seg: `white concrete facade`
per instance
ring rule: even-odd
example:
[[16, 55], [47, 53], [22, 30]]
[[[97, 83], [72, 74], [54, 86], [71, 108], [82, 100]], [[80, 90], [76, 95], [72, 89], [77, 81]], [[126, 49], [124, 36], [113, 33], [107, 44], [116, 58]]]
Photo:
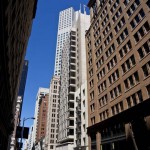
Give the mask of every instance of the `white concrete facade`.
[[39, 112], [39, 101], [41, 98], [43, 96], [49, 93], [49, 89], [47, 88], [39, 88], [36, 98], [35, 111], [34, 116], [35, 120], [34, 118], [33, 131], [33, 143], [31, 144], [34, 144], [30, 146], [32, 146], [35, 145], [37, 133], [38, 118]]
[[59, 95], [60, 81], [60, 77], [58, 76], [53, 76], [53, 77], [50, 83], [49, 100], [48, 110], [47, 119], [47, 124], [45, 140], [45, 150], [55, 150], [56, 148], [57, 141], [58, 127], [58, 115], [59, 99]]
[[61, 69], [61, 61], [62, 49], [64, 46], [64, 44], [69, 35], [70, 31], [70, 29], [71, 29], [73, 25], [74, 15], [74, 11], [72, 7], [67, 9], [66, 9], [60, 12], [59, 15], [58, 31], [57, 36], [56, 54], [55, 55], [55, 62], [54, 75], [60, 75]]
[[86, 30], [88, 30], [90, 26], [90, 16], [88, 15], [82, 14], [80, 13], [78, 20], [75, 26], [76, 27], [77, 37], [78, 41], [77, 42], [78, 47], [76, 48], [78, 49], [77, 56], [77, 74], [76, 78], [77, 84], [75, 95], [75, 117], [74, 136], [75, 134], [74, 143], [74, 149], [77, 149], [82, 148], [85, 150], [89, 149], [88, 148], [88, 137], [86, 133], [87, 133], [88, 121], [88, 113], [87, 94], [87, 73], [86, 69], [87, 65], [86, 58], [86, 51], [85, 38], [85, 34]]
[[[76, 120], [75, 125], [74, 135], [76, 135], [74, 140], [75, 140], [74, 144], [74, 148], [80, 147], [84, 147], [84, 150], [88, 150], [88, 138], [87, 134], [88, 120], [88, 112], [87, 95], [87, 82], [85, 81], [86, 82], [82, 84], [80, 88], [79, 87], [75, 93], [76, 102], [75, 105], [76, 111], [75, 116]], [[77, 114], [80, 113], [80, 116]], [[79, 132], [79, 134], [76, 133]], [[78, 138], [79, 136], [80, 138], [80, 139]]]
[[[80, 93], [79, 94], [80, 89], [78, 88], [84, 88], [84, 93], [87, 93], [86, 80], [86, 56], [85, 35], [85, 31], [89, 29], [90, 23], [90, 18], [87, 14], [83, 14], [79, 11], [78, 11], [74, 13], [74, 23], [72, 28], [70, 31], [70, 35], [66, 41], [63, 48], [62, 53], [62, 58], [61, 73], [60, 78], [61, 76], [60, 97], [59, 119], [58, 143], [59, 143], [56, 149], [59, 150], [72, 150], [77, 146], [75, 142], [77, 141], [76, 128], [78, 128], [76, 125], [76, 121], [77, 115], [74, 113], [77, 113], [76, 108], [78, 104], [76, 104], [76, 98]], [[82, 129], [83, 133], [82, 139], [86, 140], [79, 145], [81, 146], [79, 147], [84, 146], [88, 143], [88, 139], [85, 134], [87, 132]], [[83, 106], [86, 107], [86, 111], [84, 107], [83, 111], [87, 114], [87, 104]], [[85, 95], [84, 94], [83, 100], [87, 101], [87, 96]], [[87, 126], [87, 121], [86, 121], [81, 124]]]

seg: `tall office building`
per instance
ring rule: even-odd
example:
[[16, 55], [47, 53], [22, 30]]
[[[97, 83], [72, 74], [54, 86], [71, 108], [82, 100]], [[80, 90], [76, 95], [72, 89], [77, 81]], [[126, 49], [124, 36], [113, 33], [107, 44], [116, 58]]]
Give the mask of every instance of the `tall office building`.
[[88, 129], [89, 141], [89, 146], [90, 150], [96, 149], [100, 150], [123, 150], [148, 149], [150, 146], [148, 139], [150, 138], [149, 129], [150, 129], [148, 116], [150, 115], [149, 107], [150, 107], [150, 0], [101, 0], [103, 1], [95, 0], [90, 0], [88, 4], [90, 8], [91, 26], [86, 34], [87, 50], [87, 59], [88, 65], [87, 69], [88, 83], [88, 102], [89, 120], [88, 118], [89, 125]]
[[24, 97], [24, 94], [26, 82], [28, 70], [28, 64], [29, 64], [28, 60], [24, 60], [22, 71], [21, 76], [19, 88], [18, 96], [21, 96], [23, 100]]
[[[49, 90], [48, 88], [39, 88], [36, 99], [35, 110], [34, 119], [35, 117], [33, 127], [33, 141], [31, 147], [34, 147], [40, 138], [42, 138], [42, 136], [45, 136], [46, 124], [45, 120], [47, 119], [47, 102], [44, 104], [45, 99], [48, 100]], [[40, 110], [42, 109], [43, 111]], [[43, 116], [43, 119], [42, 118]], [[42, 122], [43, 121], [43, 124]]]
[[0, 0], [0, 53], [0, 75], [1, 73], [0, 80], [0, 134], [1, 140], [0, 149], [7, 149], [7, 145], [9, 135], [12, 133], [13, 129], [13, 123], [14, 119], [17, 100], [19, 81], [21, 74], [21, 70], [22, 68], [27, 45], [31, 30], [32, 22], [32, 21], [35, 16], [37, 0], [16, 1], [12, 0], [8, 1], [2, 0]]
[[49, 100], [48, 110], [47, 119], [47, 124], [45, 140], [45, 149], [48, 150], [56, 150], [57, 141], [58, 133], [58, 115], [59, 99], [59, 95], [60, 81], [60, 77], [58, 76], [53, 76], [53, 77], [50, 83]]
[[74, 16], [74, 11], [72, 7], [70, 8], [69, 8], [60, 12], [59, 15], [59, 22], [58, 27], [57, 40], [56, 51], [55, 62], [54, 75], [60, 75], [61, 69], [61, 61], [62, 53], [62, 49], [64, 45], [64, 43], [69, 35], [70, 29], [72, 28]]
[[[75, 147], [81, 148], [81, 142], [79, 141], [84, 140], [82, 136], [86, 136], [84, 133], [81, 137], [81, 135], [76, 134], [76, 128], [81, 127], [81, 124], [86, 122], [85, 120], [81, 123], [81, 119], [80, 122], [76, 127], [77, 120], [79, 116], [76, 116], [75, 113], [78, 113], [75, 108], [76, 104], [76, 100], [75, 95], [76, 90], [80, 88], [86, 81], [86, 59], [82, 58], [86, 58], [85, 41], [85, 31], [89, 28], [90, 22], [90, 18], [87, 14], [83, 14], [79, 11], [75, 11], [74, 14], [73, 26], [70, 31], [69, 34], [70, 34], [64, 44], [64, 46], [62, 50], [62, 64], [61, 69], [62, 69], [60, 77], [60, 98], [59, 115], [58, 140], [58, 144], [56, 148], [58, 150], [71, 150]], [[84, 99], [80, 100], [82, 99], [79, 100], [80, 102]], [[86, 112], [83, 108], [84, 113]], [[77, 109], [80, 107], [80, 109], [81, 109], [80, 105]], [[87, 141], [84, 143], [87, 144]], [[83, 90], [86, 90], [83, 88], [82, 86]], [[83, 130], [79, 131], [82, 132]], [[73, 143], [76, 142], [76, 144]]]

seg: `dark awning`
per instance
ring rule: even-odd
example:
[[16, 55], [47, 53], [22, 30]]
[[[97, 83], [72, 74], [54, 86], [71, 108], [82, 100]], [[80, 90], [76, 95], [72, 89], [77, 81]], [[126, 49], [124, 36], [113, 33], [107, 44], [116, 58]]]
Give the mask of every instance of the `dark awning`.
[[136, 119], [148, 116], [149, 114], [150, 116], [150, 98], [146, 100], [126, 110], [105, 120], [94, 125], [87, 128], [88, 132], [88, 134], [91, 132], [98, 130], [101, 130], [107, 127], [114, 125], [118, 123], [127, 123], [131, 122]]

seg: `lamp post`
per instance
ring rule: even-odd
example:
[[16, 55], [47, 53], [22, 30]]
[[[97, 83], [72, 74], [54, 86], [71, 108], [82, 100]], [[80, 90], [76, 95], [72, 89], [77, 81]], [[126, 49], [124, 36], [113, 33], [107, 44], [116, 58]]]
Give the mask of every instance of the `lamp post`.
[[[21, 132], [21, 137], [20, 144], [22, 144], [23, 135], [24, 129], [24, 124], [26, 120], [33, 119], [34, 120], [36, 118], [32, 117], [29, 117], [31, 118], [23, 118], [23, 124]], [[22, 147], [21, 148], [22, 150]]]

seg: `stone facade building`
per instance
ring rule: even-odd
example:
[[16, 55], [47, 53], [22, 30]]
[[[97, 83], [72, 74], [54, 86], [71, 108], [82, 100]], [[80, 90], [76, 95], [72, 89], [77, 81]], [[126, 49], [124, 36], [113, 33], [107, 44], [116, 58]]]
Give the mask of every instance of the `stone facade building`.
[[148, 141], [149, 137], [149, 119], [150, 112], [149, 108], [150, 104], [150, 1], [148, 0], [90, 0], [88, 4], [90, 9], [91, 25], [86, 34], [87, 56], [88, 68], [87, 66], [88, 86], [88, 102], [89, 120], [88, 118], [89, 125], [88, 129], [89, 141], [89, 150], [115, 150], [146, 149], [150, 146]]

